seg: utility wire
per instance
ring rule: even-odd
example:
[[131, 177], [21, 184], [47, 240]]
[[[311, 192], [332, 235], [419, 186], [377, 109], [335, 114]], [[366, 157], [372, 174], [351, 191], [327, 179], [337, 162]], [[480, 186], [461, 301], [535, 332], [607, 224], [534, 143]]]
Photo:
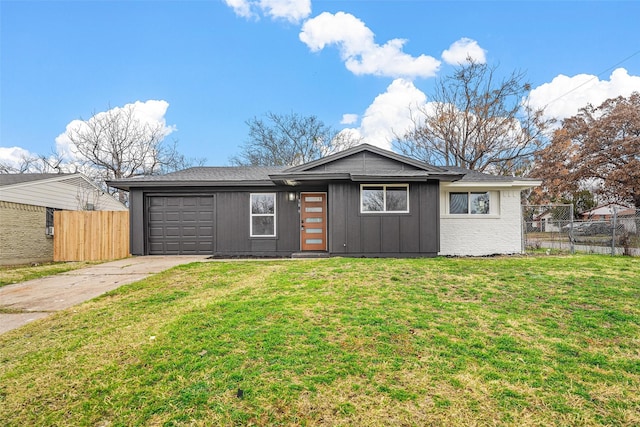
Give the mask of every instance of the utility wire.
[[640, 49], [622, 60], [606, 69], [602, 71], [588, 80], [570, 90], [547, 103], [545, 108], [549, 105], [557, 101], [575, 91], [596, 79], [597, 79], [603, 74], [615, 68], [637, 55], [640, 54]]

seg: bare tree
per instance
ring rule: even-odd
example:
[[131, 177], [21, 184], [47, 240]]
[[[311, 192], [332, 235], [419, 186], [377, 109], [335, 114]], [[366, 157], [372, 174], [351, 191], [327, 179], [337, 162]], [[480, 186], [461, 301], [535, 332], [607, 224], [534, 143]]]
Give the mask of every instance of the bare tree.
[[353, 139], [350, 135], [338, 132], [326, 125], [315, 116], [301, 116], [297, 114], [282, 115], [268, 112], [265, 120], [256, 117], [246, 122], [249, 127], [249, 139], [243, 146], [239, 155], [230, 158], [230, 163], [236, 165], [267, 166], [290, 166], [302, 164], [345, 149], [358, 144], [361, 141]]
[[17, 162], [0, 162], [0, 174], [12, 174], [35, 173], [60, 173], [64, 172], [62, 164], [63, 160], [62, 156], [58, 153], [54, 153], [48, 156], [44, 155], [25, 154], [21, 155]]
[[[170, 143], [165, 142], [168, 131], [163, 123], [142, 122], [135, 114], [135, 104], [128, 104], [121, 108], [114, 108], [102, 113], [96, 114], [88, 120], [81, 121], [75, 126], [68, 127], [66, 135], [72, 145], [73, 154], [90, 170], [95, 172], [90, 174], [102, 181], [113, 179], [127, 178], [143, 175], [153, 175], [182, 168], [190, 162], [177, 152], [176, 142]], [[126, 196], [121, 191], [118, 195], [121, 201], [126, 201]]]
[[414, 128], [403, 135], [397, 136], [393, 146], [404, 154], [435, 165], [463, 167], [469, 169], [508, 175], [520, 175], [526, 172], [533, 155], [539, 150], [544, 140], [544, 133], [549, 123], [544, 119], [542, 110], [535, 110], [523, 102], [531, 89], [522, 72], [514, 72], [504, 79], [499, 79], [495, 68], [469, 59], [467, 64], [461, 66], [451, 75], [438, 80], [430, 103], [411, 111]]
[[33, 165], [37, 160], [36, 156], [21, 155], [17, 162], [0, 161], [0, 173], [5, 174], [17, 174], [28, 173], [32, 169]]

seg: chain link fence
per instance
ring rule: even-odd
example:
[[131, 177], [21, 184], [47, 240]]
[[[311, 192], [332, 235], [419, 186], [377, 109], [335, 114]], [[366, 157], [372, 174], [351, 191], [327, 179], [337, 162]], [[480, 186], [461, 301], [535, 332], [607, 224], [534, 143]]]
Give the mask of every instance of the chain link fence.
[[614, 209], [607, 214], [575, 219], [572, 205], [524, 205], [522, 209], [523, 215], [523, 250], [528, 253], [537, 252], [575, 252], [619, 255], [640, 256], [640, 210], [632, 209]]

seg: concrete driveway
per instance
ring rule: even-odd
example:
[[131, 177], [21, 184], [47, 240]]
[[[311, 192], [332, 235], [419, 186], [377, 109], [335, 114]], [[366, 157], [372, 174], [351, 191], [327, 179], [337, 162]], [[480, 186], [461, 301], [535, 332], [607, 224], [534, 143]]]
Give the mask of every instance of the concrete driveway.
[[8, 314], [0, 314], [0, 334], [17, 328], [31, 321], [45, 317], [55, 312], [89, 300], [120, 286], [140, 280], [178, 265], [207, 260], [207, 256], [140, 256], [109, 262], [43, 278], [0, 287], [0, 309], [12, 312]]

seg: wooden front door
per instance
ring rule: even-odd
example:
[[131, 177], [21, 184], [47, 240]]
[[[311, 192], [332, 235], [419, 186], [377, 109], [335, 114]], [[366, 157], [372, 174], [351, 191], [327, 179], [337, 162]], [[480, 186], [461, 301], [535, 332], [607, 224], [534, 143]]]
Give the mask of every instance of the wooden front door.
[[301, 251], [327, 251], [327, 212], [326, 193], [301, 193]]

